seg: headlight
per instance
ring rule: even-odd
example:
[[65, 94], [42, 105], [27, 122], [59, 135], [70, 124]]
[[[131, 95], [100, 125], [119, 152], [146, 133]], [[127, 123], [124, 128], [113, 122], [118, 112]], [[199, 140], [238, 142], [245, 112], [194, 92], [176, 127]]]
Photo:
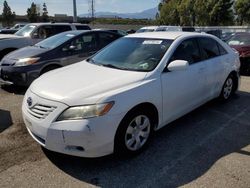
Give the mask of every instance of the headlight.
[[110, 110], [114, 104], [114, 102], [109, 102], [107, 103], [92, 105], [83, 106], [71, 107], [66, 110], [58, 117], [56, 121], [73, 120], [85, 119], [103, 115], [110, 111]]
[[15, 66], [24, 66], [36, 63], [40, 58], [39, 57], [33, 58], [29, 57], [31, 58], [26, 58], [18, 59], [18, 60], [15, 64]]

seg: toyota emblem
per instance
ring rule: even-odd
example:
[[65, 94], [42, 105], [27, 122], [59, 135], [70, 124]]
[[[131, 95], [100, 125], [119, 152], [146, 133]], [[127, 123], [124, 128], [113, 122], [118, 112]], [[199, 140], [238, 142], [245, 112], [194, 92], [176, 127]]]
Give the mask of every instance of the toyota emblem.
[[28, 106], [31, 107], [33, 102], [32, 98], [30, 97], [28, 97], [27, 102]]

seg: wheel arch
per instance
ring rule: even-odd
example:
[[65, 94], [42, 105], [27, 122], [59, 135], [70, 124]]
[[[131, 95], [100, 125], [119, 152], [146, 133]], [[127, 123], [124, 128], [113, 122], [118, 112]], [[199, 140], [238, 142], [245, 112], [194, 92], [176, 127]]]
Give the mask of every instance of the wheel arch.
[[7, 48], [6, 48], [0, 51], [0, 60], [6, 55], [11, 52], [16, 50], [19, 48], [9, 47]]
[[234, 70], [230, 72], [231, 73], [228, 75], [233, 77], [234, 86], [233, 91], [236, 91], [238, 88], [239, 84], [238, 80], [239, 81], [238, 73]]
[[131, 108], [126, 114], [123, 118], [120, 123], [124, 120], [124, 118], [131, 114], [132, 113], [136, 111], [145, 110], [146, 108], [148, 113], [149, 112], [153, 119], [154, 128], [158, 128], [157, 127], [159, 123], [159, 113], [157, 107], [152, 103], [148, 102], [145, 102], [138, 104]]
[[56, 62], [52, 62], [54, 63], [48, 63], [50, 64], [46, 65], [41, 69], [40, 74], [41, 75], [47, 72], [45, 71], [47, 70], [53, 70], [54, 69], [63, 67], [63, 66]]

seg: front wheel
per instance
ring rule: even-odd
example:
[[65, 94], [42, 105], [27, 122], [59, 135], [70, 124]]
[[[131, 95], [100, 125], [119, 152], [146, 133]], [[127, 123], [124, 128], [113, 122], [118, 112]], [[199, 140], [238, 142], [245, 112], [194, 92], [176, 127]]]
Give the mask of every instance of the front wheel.
[[131, 113], [127, 114], [123, 120], [122, 121], [117, 131], [116, 137], [115, 140], [115, 152], [119, 154], [128, 155], [132, 155], [137, 153], [144, 149], [148, 142], [152, 131], [151, 132], [152, 126], [152, 119], [150, 114], [146, 112], [142, 111], [138, 111]]

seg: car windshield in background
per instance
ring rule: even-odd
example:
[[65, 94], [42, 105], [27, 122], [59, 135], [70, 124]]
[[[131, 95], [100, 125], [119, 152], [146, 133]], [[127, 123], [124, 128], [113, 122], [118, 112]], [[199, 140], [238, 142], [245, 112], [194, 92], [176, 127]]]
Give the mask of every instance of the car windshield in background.
[[229, 45], [250, 45], [250, 35], [235, 35], [231, 37], [227, 42]]
[[97, 54], [91, 59], [88, 61], [101, 66], [125, 70], [138, 71], [142, 71], [146, 72], [151, 71], [157, 66], [164, 55], [172, 43], [172, 40], [159, 39], [139, 38], [123, 38], [116, 41], [106, 48], [101, 51]]
[[42, 41], [36, 44], [35, 46], [42, 48], [48, 49], [52, 49], [57, 47], [59, 46], [70, 39], [76, 36], [74, 34], [66, 33], [61, 33], [59, 34], [58, 34]]
[[150, 32], [154, 32], [156, 30], [154, 29], [140, 29], [135, 32], [137, 33]]
[[30, 36], [30, 33], [37, 27], [34, 25], [27, 25], [25, 26], [14, 34], [18, 36], [22, 36], [26, 37]]

